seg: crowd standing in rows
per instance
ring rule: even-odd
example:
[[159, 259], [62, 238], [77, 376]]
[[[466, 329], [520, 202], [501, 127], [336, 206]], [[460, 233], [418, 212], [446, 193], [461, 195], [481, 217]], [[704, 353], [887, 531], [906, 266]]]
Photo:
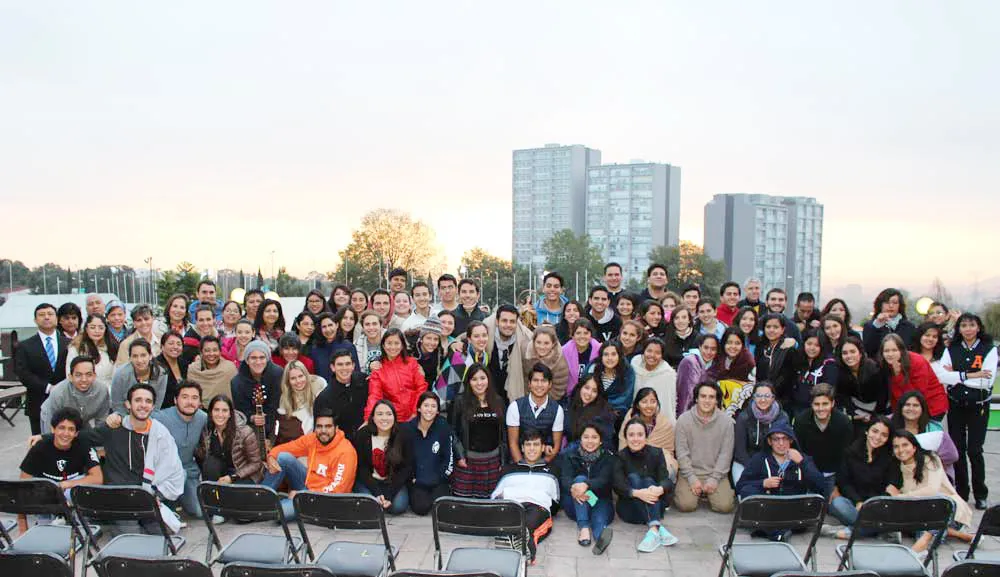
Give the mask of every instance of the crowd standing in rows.
[[[900, 290], [883, 289], [859, 331], [844, 300], [832, 298], [821, 309], [811, 293], [798, 294], [791, 312], [783, 289], [763, 291], [759, 281], [726, 282], [715, 296], [692, 284], [678, 295], [668, 290], [667, 267], [651, 264], [641, 294], [624, 291], [621, 266], [608, 263], [602, 285], [588, 288], [586, 303], [568, 299], [559, 273], [546, 273], [538, 302], [487, 310], [476, 281], [442, 274], [434, 288], [394, 269], [384, 290], [335, 286], [329, 296], [311, 290], [302, 311], [288, 311], [258, 290], [247, 290], [243, 303], [218, 301], [212, 281], [201, 281], [194, 299], [175, 294], [166, 301], [162, 319], [146, 304], [131, 308], [89, 294], [85, 313], [73, 304], [37, 306], [38, 334], [20, 344], [15, 356], [16, 371], [27, 390], [27, 410], [34, 438], [20, 475], [53, 479], [66, 489], [81, 482], [144, 485], [191, 517], [202, 517], [195, 490], [200, 481], [261, 484], [286, 492], [286, 515], [295, 515], [290, 500], [297, 491], [372, 494], [389, 514], [428, 514], [435, 499], [444, 495], [517, 500], [526, 507], [532, 556], [559, 509], [578, 524], [578, 541], [600, 555], [611, 541], [613, 519], [649, 527], [637, 548], [646, 553], [677, 542], [663, 518], [670, 505], [681, 515], [705, 504], [716, 513], [729, 513], [747, 495], [820, 493], [830, 499], [830, 514], [841, 522], [826, 533], [848, 539], [862, 501], [877, 495], [946, 495], [957, 505], [951, 536], [967, 539], [972, 508], [985, 509], [988, 497], [983, 450], [998, 351], [979, 317], [935, 303], [922, 323], [913, 323]], [[922, 535], [912, 547], [925, 551], [932, 537]], [[763, 535], [774, 540], [788, 539], [787, 530]]]

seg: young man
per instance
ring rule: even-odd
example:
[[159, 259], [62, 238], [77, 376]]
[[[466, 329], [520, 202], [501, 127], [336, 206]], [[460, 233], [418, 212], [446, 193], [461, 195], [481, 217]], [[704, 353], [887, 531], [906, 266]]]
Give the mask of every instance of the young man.
[[408, 274], [406, 270], [402, 268], [395, 268], [389, 273], [388, 282], [389, 289], [392, 294], [399, 292], [405, 292], [406, 288], [406, 283], [408, 278]]
[[526, 536], [531, 562], [535, 561], [538, 543], [548, 535], [552, 528], [552, 506], [559, 502], [559, 481], [548, 461], [543, 457], [545, 449], [541, 431], [530, 430], [525, 431], [519, 445], [518, 458], [506, 467], [496, 487], [491, 495], [492, 499], [504, 499], [519, 502], [524, 506], [528, 535]]
[[[737, 485], [737, 494], [741, 499], [756, 495], [802, 495], [810, 493], [823, 494], [825, 487], [825, 480], [822, 473], [817, 469], [811, 458], [791, 447], [796, 441], [793, 431], [787, 424], [781, 423], [769, 430], [767, 434], [767, 443], [769, 447], [756, 453], [748, 463]], [[787, 542], [792, 535], [789, 529], [772, 531], [768, 536], [771, 540]]]
[[727, 326], [731, 326], [735, 317], [739, 310], [740, 289], [738, 284], [732, 281], [729, 281], [722, 284], [720, 288], [720, 303], [716, 312], [716, 318]]
[[532, 429], [541, 432], [544, 447], [544, 460], [551, 463], [557, 456], [562, 441], [564, 426], [564, 412], [557, 402], [550, 399], [549, 394], [552, 384], [552, 372], [547, 366], [539, 362], [532, 367], [528, 388], [530, 393], [509, 404], [506, 415], [506, 424], [508, 428], [508, 442], [513, 461], [518, 462], [523, 458], [520, 449], [519, 435], [522, 430]]
[[744, 289], [745, 297], [736, 304], [740, 308], [748, 306], [752, 308], [759, 314], [761, 313], [761, 303], [760, 299], [761, 291], [761, 281], [754, 277], [749, 277], [744, 283]]
[[41, 433], [41, 407], [55, 385], [64, 379], [66, 372], [67, 353], [69, 342], [57, 328], [57, 309], [53, 304], [41, 303], [34, 310], [34, 321], [38, 330], [36, 334], [21, 342], [14, 355], [15, 371], [27, 392], [27, 411], [32, 435]]
[[588, 298], [588, 315], [594, 327], [594, 338], [602, 343], [617, 337], [621, 329], [622, 321], [611, 307], [611, 294], [605, 287], [599, 285], [591, 288]]
[[[20, 465], [20, 479], [45, 478], [56, 482], [68, 495], [68, 489], [80, 484], [103, 484], [103, 477], [97, 453], [84, 441], [78, 438], [83, 422], [80, 412], [70, 407], [62, 407], [53, 413], [46, 424], [51, 433], [42, 436], [29, 450]], [[27, 522], [25, 516], [19, 516], [18, 521], [21, 533], [28, 530]]]
[[[231, 391], [234, 408], [244, 414], [250, 426], [259, 428], [263, 426], [268, 438], [273, 438], [275, 434], [275, 425], [281, 392], [282, 369], [271, 361], [271, 351], [267, 344], [258, 340], [253, 340], [245, 348], [244, 361], [240, 366], [237, 375], [231, 380]], [[255, 392], [260, 392], [263, 402], [263, 416], [256, 415]]]
[[107, 386], [94, 386], [96, 376], [94, 359], [87, 356], [77, 356], [70, 363], [69, 378], [56, 385], [42, 405], [40, 411], [42, 434], [51, 433], [50, 421], [55, 414], [66, 408], [73, 408], [81, 414], [82, 423], [77, 430], [82, 430], [101, 425], [110, 412], [110, 396]]
[[563, 295], [564, 279], [559, 273], [554, 271], [546, 274], [543, 278], [543, 297], [538, 300], [535, 305], [538, 325], [545, 324], [558, 325], [562, 318], [562, 308], [570, 300]]
[[203, 279], [198, 283], [196, 291], [197, 299], [192, 302], [189, 306], [189, 315], [193, 320], [196, 316], [196, 312], [200, 306], [208, 306], [213, 312], [214, 316], [214, 320], [221, 319], [222, 309], [222, 304], [217, 302], [216, 298], [217, 290], [215, 283], [208, 279]]
[[201, 440], [201, 436], [208, 419], [207, 414], [201, 410], [202, 400], [202, 389], [198, 383], [182, 380], [177, 385], [174, 406], [154, 413], [154, 418], [165, 426], [176, 444], [181, 463], [186, 475], [183, 491], [179, 503], [186, 513], [196, 518], [202, 518], [202, 512], [197, 496], [197, 488], [200, 481], [200, 468], [194, 457], [194, 453]]
[[809, 292], [803, 292], [798, 295], [796, 300], [795, 311], [792, 317], [794, 323], [800, 332], [804, 332], [810, 328], [818, 328], [820, 325], [820, 314], [815, 308], [815, 298], [813, 294]]
[[244, 304], [245, 312], [244, 317], [252, 321], [256, 319], [257, 312], [264, 299], [264, 294], [262, 290], [255, 288], [246, 291], [244, 298]]
[[130, 361], [130, 348], [131, 342], [140, 337], [150, 343], [152, 357], [160, 355], [160, 341], [161, 335], [154, 328], [155, 321], [152, 308], [148, 305], [142, 304], [133, 308], [131, 312], [133, 327], [133, 332], [120, 343], [115, 363], [116, 368], [126, 364]]
[[669, 278], [666, 266], [658, 263], [654, 263], [648, 266], [646, 273], [647, 277], [647, 286], [640, 294], [640, 302], [644, 302], [647, 300], [655, 300], [659, 302], [667, 291], [667, 286]]
[[617, 300], [620, 294], [624, 292], [624, 288], [622, 284], [623, 277], [621, 264], [614, 262], [609, 262], [604, 267], [604, 286], [607, 288], [610, 299], [610, 305], [613, 309], [617, 302]]
[[[772, 288], [767, 293], [765, 303], [768, 312], [779, 314], [785, 314], [787, 300], [787, 296], [784, 290], [780, 288]], [[786, 329], [785, 336], [796, 340], [797, 342], [801, 342], [801, 333], [795, 323], [788, 323]]]
[[104, 316], [105, 312], [105, 305], [103, 299], [100, 294], [95, 293], [91, 293], [86, 296], [85, 306], [85, 310], [88, 316], [100, 315]]
[[[353, 490], [357, 466], [357, 453], [343, 432], [338, 429], [332, 412], [326, 409], [314, 413], [314, 428], [312, 432], [299, 438], [272, 448], [268, 453], [266, 462], [267, 472], [262, 484], [277, 490], [284, 480], [289, 486], [288, 498], [281, 500], [286, 519], [295, 519], [295, 514], [292, 500], [297, 492], [306, 490], [324, 493], [349, 493]], [[298, 460], [303, 456], [309, 459], [305, 466]]]
[[464, 333], [470, 321], [475, 320], [481, 321], [485, 319], [485, 314], [481, 309], [479, 304], [480, 290], [478, 286], [474, 280], [470, 278], [463, 278], [458, 285], [458, 289], [460, 305], [454, 309], [455, 321], [455, 326], [453, 334], [459, 335]]
[[410, 294], [413, 307], [410, 317], [402, 324], [401, 329], [409, 338], [413, 332], [417, 332], [422, 324], [432, 315], [432, 294], [430, 288], [425, 281], [417, 281], [412, 286], [410, 290]]
[[701, 298], [701, 288], [695, 284], [689, 284], [683, 288], [681, 296], [683, 305], [690, 310], [696, 313], [697, 312], [698, 304]]
[[436, 315], [443, 310], [454, 311], [459, 305], [456, 278], [450, 274], [442, 274], [437, 280], [437, 289], [440, 302], [434, 305], [431, 310], [433, 315]]
[[350, 351], [346, 349], [338, 349], [332, 353], [331, 368], [333, 377], [328, 385], [314, 398], [313, 415], [326, 411], [333, 414], [339, 429], [350, 439], [354, 439], [354, 434], [363, 423], [363, 415], [368, 395], [368, 384], [364, 374], [357, 370]]
[[719, 513], [730, 513], [734, 507], [734, 492], [728, 478], [734, 449], [734, 427], [732, 419], [721, 409], [721, 392], [715, 383], [701, 383], [696, 386], [693, 393], [696, 401], [694, 406], [679, 417], [675, 428], [676, 451], [679, 468], [677, 484], [674, 496], [674, 502], [680, 512], [691, 512], [697, 509], [700, 498], [707, 498], [712, 510]]
[[484, 320], [489, 335], [486, 349], [489, 353], [489, 369], [493, 377], [492, 382], [497, 393], [507, 402], [512, 402], [526, 394], [523, 363], [532, 334], [519, 320], [518, 310], [512, 305], [504, 304], [497, 308], [497, 312]]
[[835, 475], [839, 471], [842, 458], [854, 437], [854, 432], [851, 418], [841, 411], [835, 411], [834, 387], [826, 383], [813, 385], [811, 407], [794, 417], [794, 430], [802, 451], [812, 456], [816, 466], [825, 478], [822, 493], [828, 497], [832, 491], [836, 480]]

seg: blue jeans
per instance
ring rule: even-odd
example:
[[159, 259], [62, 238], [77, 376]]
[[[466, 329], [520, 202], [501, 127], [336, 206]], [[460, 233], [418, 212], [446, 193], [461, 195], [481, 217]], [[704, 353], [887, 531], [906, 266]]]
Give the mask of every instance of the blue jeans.
[[194, 518], [201, 519], [203, 515], [198, 498], [197, 493], [198, 485], [200, 481], [200, 476], [193, 476], [188, 475], [185, 480], [183, 492], [181, 496], [174, 503], [179, 504], [186, 513]]
[[[599, 499], [593, 507], [587, 502], [579, 503], [573, 498], [569, 492], [563, 492], [561, 496], [561, 505], [569, 518], [576, 521], [578, 528], [590, 528], [595, 540], [599, 538], [604, 530], [614, 518], [614, 508], [610, 499]], [[586, 482], [587, 478], [582, 474], [573, 479], [573, 483]]]
[[[830, 503], [829, 512], [845, 526], [853, 529], [855, 523], [859, 515], [859, 511], [851, 500], [839, 495]], [[867, 537], [875, 536], [877, 532], [867, 529], [860, 532], [858, 536]]]
[[[286, 480], [291, 491], [306, 491], [306, 481], [308, 470], [292, 453], [283, 452], [278, 455], [277, 460], [281, 470], [276, 473], [267, 472], [261, 484], [276, 490]], [[286, 520], [295, 520], [294, 506], [291, 499], [281, 499], [281, 504]]]
[[[629, 497], [621, 497], [618, 502], [617, 514], [625, 523], [637, 524], [659, 525], [664, 511], [664, 501], [663, 497], [653, 504], [648, 504], [638, 499]], [[630, 473], [627, 477], [629, 485], [632, 489], [643, 489], [660, 484], [650, 477], [641, 477], [636, 473]]]
[[[409, 507], [409, 500], [407, 488], [404, 485], [395, 495], [392, 500], [390, 507], [385, 511], [391, 515], [399, 515], [405, 513]], [[369, 495], [373, 495], [372, 491], [362, 483], [358, 482], [353, 489], [355, 493]], [[383, 489], [380, 483], [380, 489]]]
[[836, 474], [831, 474], [823, 473], [824, 477], [823, 492], [823, 496], [828, 499], [832, 493], [836, 485]]

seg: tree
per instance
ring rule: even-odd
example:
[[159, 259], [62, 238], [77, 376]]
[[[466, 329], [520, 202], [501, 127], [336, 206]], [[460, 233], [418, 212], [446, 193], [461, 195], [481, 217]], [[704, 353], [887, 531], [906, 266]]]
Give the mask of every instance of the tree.
[[1000, 301], [994, 301], [985, 304], [982, 310], [981, 315], [986, 333], [992, 335], [1000, 335]]
[[393, 268], [402, 268], [410, 272], [413, 277], [422, 276], [430, 271], [432, 258], [437, 254], [434, 231], [421, 221], [412, 219], [409, 214], [399, 210], [377, 209], [366, 214], [361, 221], [360, 227], [352, 232], [352, 240], [339, 254], [341, 262], [337, 269], [326, 274], [330, 281], [370, 290], [387, 284], [387, 275]]
[[722, 283], [727, 280], [724, 261], [712, 259], [704, 254], [703, 248], [688, 241], [681, 241], [680, 246], [659, 246], [650, 251], [649, 255], [650, 263], [660, 263], [667, 267], [669, 279], [667, 288], [679, 294], [684, 287], [690, 284], [696, 284], [700, 286], [703, 294], [715, 298]]
[[[511, 262], [491, 254], [478, 246], [465, 252], [462, 257], [459, 271], [462, 277], [476, 279], [479, 284], [483, 301], [491, 304], [494, 309], [500, 304], [505, 303], [515, 304], [516, 300], [515, 287], [526, 288], [528, 279], [526, 268], [518, 267], [516, 274]], [[496, 301], [499, 294], [499, 303]]]
[[264, 286], [264, 281], [260, 268], [258, 268], [258, 270], [256, 282], [257, 283], [255, 288], [259, 289], [264, 290], [265, 284]]
[[281, 296], [296, 297], [305, 296], [310, 289], [309, 283], [292, 276], [288, 274], [286, 267], [283, 266], [279, 268], [273, 289]]
[[162, 306], [169, 297], [174, 294], [183, 294], [192, 299], [195, 295], [198, 282], [202, 279], [201, 274], [197, 271], [195, 266], [189, 262], [185, 261], [178, 264], [173, 271], [168, 270], [162, 274], [157, 284], [157, 291], [158, 305]]
[[939, 277], [935, 277], [931, 285], [929, 295], [934, 301], [943, 303], [952, 307], [954, 303], [953, 297]]
[[[546, 258], [545, 265], [546, 271], [558, 271], [565, 280], [564, 292], [569, 296], [569, 289], [573, 288], [575, 292], [584, 293], [589, 289], [588, 285], [598, 281], [602, 278], [604, 261], [599, 248], [590, 242], [589, 236], [585, 234], [577, 236], [570, 229], [565, 229], [556, 233], [542, 245], [542, 252]], [[579, 277], [579, 288], [575, 285]]]

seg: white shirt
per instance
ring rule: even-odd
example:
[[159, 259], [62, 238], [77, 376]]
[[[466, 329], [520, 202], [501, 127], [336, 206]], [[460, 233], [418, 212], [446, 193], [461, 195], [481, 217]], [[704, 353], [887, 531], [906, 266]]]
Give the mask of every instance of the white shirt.
[[[517, 402], [514, 402], [509, 405], [506, 415], [506, 425], [512, 427], [520, 427], [520, 416]], [[556, 414], [552, 428], [552, 432], [562, 432], [564, 429], [564, 413], [562, 407], [557, 405], [556, 410]], [[536, 405], [529, 394], [528, 402], [533, 414], [536, 418], [547, 406], [550, 401], [548, 398], [540, 405]]]

